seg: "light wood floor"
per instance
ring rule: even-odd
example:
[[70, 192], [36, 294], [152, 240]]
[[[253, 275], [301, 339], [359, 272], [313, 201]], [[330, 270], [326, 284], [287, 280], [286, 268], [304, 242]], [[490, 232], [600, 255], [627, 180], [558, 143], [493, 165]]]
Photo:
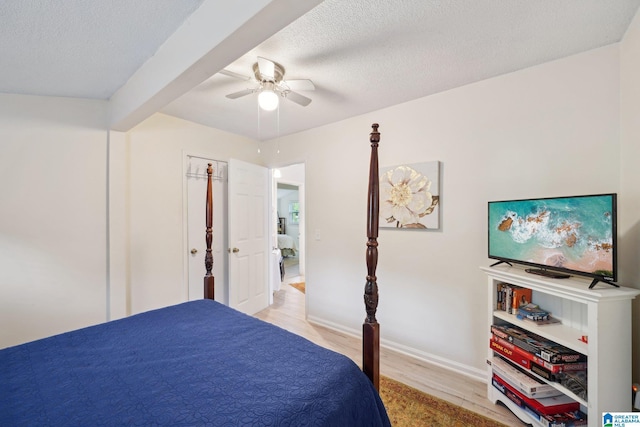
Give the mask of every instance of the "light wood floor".
[[[416, 359], [406, 355], [382, 348], [380, 356], [380, 370], [381, 374], [448, 401], [465, 408], [497, 420], [509, 426], [520, 427], [525, 425], [503, 406], [492, 404], [486, 397], [486, 384], [446, 369]], [[286, 275], [280, 290], [274, 294], [274, 305], [256, 314], [258, 318], [277, 325], [289, 331], [302, 336], [317, 344], [345, 355], [361, 365], [361, 340], [357, 338], [305, 321], [305, 295], [287, 283], [304, 281], [304, 277]]]

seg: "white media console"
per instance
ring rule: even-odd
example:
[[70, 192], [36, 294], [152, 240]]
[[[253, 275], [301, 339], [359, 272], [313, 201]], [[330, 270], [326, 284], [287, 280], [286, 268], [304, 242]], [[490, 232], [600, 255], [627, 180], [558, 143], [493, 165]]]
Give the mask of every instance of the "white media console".
[[[602, 412], [632, 412], [631, 396], [632, 338], [631, 302], [640, 293], [637, 289], [621, 287], [617, 288], [601, 283], [589, 290], [590, 281], [572, 277], [567, 279], [551, 279], [526, 273], [523, 268], [501, 265], [493, 267], [481, 267], [488, 277], [489, 313], [488, 340], [491, 336], [490, 325], [508, 323], [531, 332], [587, 356], [587, 400], [576, 395], [559, 383], [545, 381], [580, 403], [582, 411], [588, 415], [588, 426], [601, 426]], [[496, 295], [499, 284], [509, 284], [532, 289], [532, 302], [547, 310], [562, 323], [539, 325], [498, 309]], [[495, 403], [499, 400], [523, 421], [535, 425], [546, 425], [536, 420], [492, 385], [493, 368], [488, 368], [488, 398]], [[492, 359], [495, 353], [488, 345], [488, 364]]]

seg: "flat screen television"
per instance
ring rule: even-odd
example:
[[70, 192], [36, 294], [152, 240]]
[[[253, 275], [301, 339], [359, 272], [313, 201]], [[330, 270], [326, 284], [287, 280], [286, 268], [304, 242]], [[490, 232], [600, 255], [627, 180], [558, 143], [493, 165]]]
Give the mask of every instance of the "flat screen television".
[[606, 194], [499, 201], [488, 202], [488, 258], [498, 260], [493, 266], [502, 263], [515, 263], [533, 267], [525, 269], [527, 272], [557, 278], [579, 275], [593, 278], [590, 288], [600, 281], [616, 286], [617, 274], [617, 194]]

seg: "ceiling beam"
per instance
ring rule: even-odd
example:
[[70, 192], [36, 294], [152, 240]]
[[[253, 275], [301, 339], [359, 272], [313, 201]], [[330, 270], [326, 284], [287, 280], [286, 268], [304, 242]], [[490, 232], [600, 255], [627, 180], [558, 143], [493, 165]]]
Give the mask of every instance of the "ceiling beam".
[[110, 129], [118, 131], [127, 131], [228, 65], [295, 20], [323, 1], [321, 0], [255, 0], [238, 2], [232, 1], [206, 0], [157, 51], [154, 56], [144, 63], [120, 89], [109, 99]]

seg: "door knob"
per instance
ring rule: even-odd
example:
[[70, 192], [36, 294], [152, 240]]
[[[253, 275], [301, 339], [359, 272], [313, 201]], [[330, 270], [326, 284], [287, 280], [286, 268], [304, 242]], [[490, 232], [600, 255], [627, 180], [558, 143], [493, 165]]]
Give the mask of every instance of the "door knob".
[[194, 255], [199, 251], [195, 248], [192, 248], [190, 252], [190, 253]]
[[234, 253], [238, 253], [239, 251], [239, 249], [237, 248], [232, 248], [234, 249], [229, 248], [228, 251], [229, 253], [233, 252]]

